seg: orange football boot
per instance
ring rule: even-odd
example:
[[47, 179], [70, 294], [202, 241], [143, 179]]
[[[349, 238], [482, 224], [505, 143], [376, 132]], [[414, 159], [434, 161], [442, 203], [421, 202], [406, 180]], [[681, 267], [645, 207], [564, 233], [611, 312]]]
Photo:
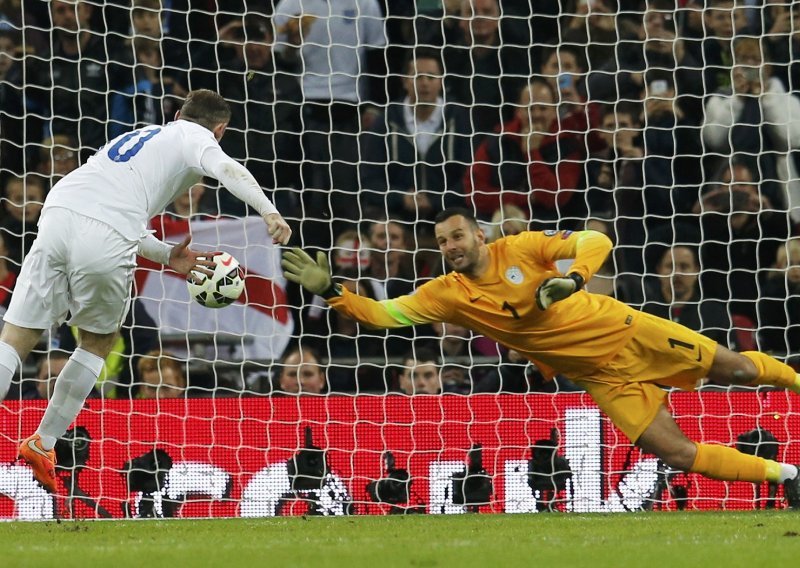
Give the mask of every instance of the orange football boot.
[[55, 472], [56, 458], [54, 450], [44, 450], [41, 445], [41, 439], [38, 434], [34, 434], [22, 442], [19, 449], [19, 457], [25, 461], [32, 469], [34, 477], [46, 490], [53, 494], [57, 494], [57, 482]]

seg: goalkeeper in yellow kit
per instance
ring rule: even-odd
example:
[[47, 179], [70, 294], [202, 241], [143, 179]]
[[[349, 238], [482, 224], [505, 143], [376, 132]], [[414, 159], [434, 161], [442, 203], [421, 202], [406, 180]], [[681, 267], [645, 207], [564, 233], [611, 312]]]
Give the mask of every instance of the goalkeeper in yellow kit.
[[[605, 235], [592, 231], [560, 231], [526, 232], [488, 244], [474, 217], [465, 209], [447, 209], [436, 217], [435, 233], [438, 246], [452, 272], [424, 284], [412, 294], [380, 302], [354, 294], [332, 281], [325, 254], [319, 252], [316, 261], [297, 247], [285, 253], [282, 264], [286, 278], [323, 297], [334, 309], [372, 328], [395, 328], [433, 322], [447, 322], [467, 327], [519, 352], [539, 367], [548, 378], [559, 372], [586, 390], [605, 413], [642, 450], [656, 455], [672, 468], [699, 473], [715, 479], [783, 483], [789, 506], [800, 507], [800, 479], [796, 466], [744, 454], [731, 447], [691, 442], [681, 431], [664, 405], [666, 386], [692, 390], [698, 380], [705, 377], [724, 385], [772, 385], [800, 392], [800, 376], [790, 367], [760, 352], [736, 353], [681, 325], [633, 309], [610, 297], [588, 293], [581, 289], [604, 262], [613, 245]], [[568, 274], [560, 274], [554, 261], [574, 258]]]

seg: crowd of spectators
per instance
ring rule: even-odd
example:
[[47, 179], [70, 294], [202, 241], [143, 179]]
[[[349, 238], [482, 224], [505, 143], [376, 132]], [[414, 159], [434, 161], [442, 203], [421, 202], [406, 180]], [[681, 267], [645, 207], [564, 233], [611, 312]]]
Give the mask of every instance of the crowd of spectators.
[[[433, 216], [456, 204], [474, 209], [490, 240], [529, 229], [593, 229], [607, 233], [616, 244], [615, 252], [588, 288], [689, 326], [735, 349], [759, 348], [797, 362], [800, 345], [800, 5], [786, 0], [570, 0], [544, 3], [509, 0], [431, 0], [407, 3], [384, 0], [236, 0], [222, 4], [204, 0], [54, 0], [40, 3], [0, 0], [0, 306], [7, 305], [22, 260], [36, 235], [40, 206], [51, 186], [117, 134], [142, 125], [170, 121], [186, 93], [199, 87], [217, 90], [231, 103], [233, 114], [222, 148], [250, 169], [295, 230], [294, 245], [329, 251], [335, 275], [353, 292], [379, 300], [406, 293], [444, 270], [433, 239]], [[463, 329], [445, 326], [377, 332], [360, 327], [290, 284], [288, 291], [296, 331], [280, 362], [263, 362], [268, 377], [256, 390], [265, 393], [393, 392], [417, 393], [524, 392], [538, 387], [535, 367], [512, 363], [514, 354]], [[218, 384], [193, 377], [191, 363], [161, 350], [156, 326], [135, 300], [99, 392], [104, 396], [161, 398], [214, 391]], [[153, 223], [156, 232], [194, 216], [247, 215], [246, 205], [201, 183]], [[46, 398], [48, 369], [57, 368], [62, 349], [70, 349], [70, 329], [61, 329], [43, 349], [36, 388], [20, 384], [19, 397]]]

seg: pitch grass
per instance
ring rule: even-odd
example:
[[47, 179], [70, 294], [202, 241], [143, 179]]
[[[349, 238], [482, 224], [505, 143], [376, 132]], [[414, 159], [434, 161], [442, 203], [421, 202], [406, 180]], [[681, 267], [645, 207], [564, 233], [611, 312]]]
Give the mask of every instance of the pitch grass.
[[565, 567], [704, 567], [713, 568], [795, 566], [800, 555], [800, 513], [788, 511], [763, 512], [693, 513], [487, 515], [379, 517], [137, 521], [74, 521], [38, 523], [18, 522], [0, 523], [0, 567], [157, 567], [310, 567], [330, 566], [382, 568], [396, 566], [425, 567], [497, 567], [520, 566]]

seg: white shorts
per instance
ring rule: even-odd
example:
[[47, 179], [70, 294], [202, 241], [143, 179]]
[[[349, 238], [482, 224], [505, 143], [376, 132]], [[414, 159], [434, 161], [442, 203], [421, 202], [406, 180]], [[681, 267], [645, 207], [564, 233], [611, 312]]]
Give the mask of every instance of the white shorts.
[[103, 334], [117, 332], [130, 306], [130, 293], [139, 242], [129, 241], [109, 225], [64, 208], [55, 207], [45, 210], [40, 221], [38, 235], [24, 261], [4, 321], [22, 327], [34, 329], [48, 329], [54, 324], [62, 324], [70, 313], [69, 325], [94, 333]]

